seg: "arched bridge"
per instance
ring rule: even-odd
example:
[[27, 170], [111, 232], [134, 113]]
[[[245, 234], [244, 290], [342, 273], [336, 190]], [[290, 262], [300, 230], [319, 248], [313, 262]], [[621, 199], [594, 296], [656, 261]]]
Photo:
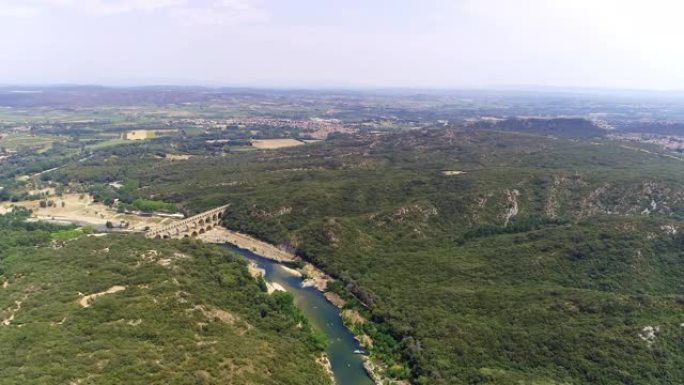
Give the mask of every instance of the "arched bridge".
[[229, 205], [224, 205], [174, 223], [169, 225], [152, 229], [146, 233], [146, 237], [151, 238], [161, 238], [165, 239], [172, 238], [179, 239], [177, 238], [195, 237], [219, 225], [220, 225], [223, 214]]

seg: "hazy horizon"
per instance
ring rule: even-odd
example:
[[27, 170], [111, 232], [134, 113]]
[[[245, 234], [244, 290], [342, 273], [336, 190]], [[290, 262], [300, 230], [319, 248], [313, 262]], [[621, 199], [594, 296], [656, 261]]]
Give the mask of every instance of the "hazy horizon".
[[684, 34], [684, 27], [676, 21], [684, 9], [684, 5], [672, 0], [639, 1], [533, 0], [514, 2], [503, 0], [412, 0], [365, 2], [358, 0], [320, 2], [313, 0], [298, 0], [285, 3], [273, 0], [0, 0], [0, 34], [4, 48], [0, 55], [0, 85], [51, 85], [84, 84], [111, 86], [138, 86], [161, 85], [262, 88], [341, 89], [426, 89], [445, 90], [519, 88], [524, 89], [545, 88], [644, 91], [684, 91], [684, 53], [677, 39]]
[[452, 93], [485, 93], [489, 92], [519, 94], [557, 94], [597, 96], [605, 95], [628, 96], [654, 95], [684, 97], [684, 89], [672, 89], [668, 90], [656, 89], [581, 87], [548, 86], [528, 85], [502, 85], [462, 87], [414, 87], [352, 86], [348, 87], [340, 86], [295, 86], [242, 85], [216, 84], [189, 81], [167, 82], [143, 81], [136, 82], [98, 83], [0, 83], [0, 88], [8, 92], [15, 92], [19, 93], [39, 90], [81, 88], [126, 89], [162, 88], [222, 90], [236, 91], [240, 90], [251, 91], [315, 92], [386, 93], [406, 94], [421, 93], [447, 94]]

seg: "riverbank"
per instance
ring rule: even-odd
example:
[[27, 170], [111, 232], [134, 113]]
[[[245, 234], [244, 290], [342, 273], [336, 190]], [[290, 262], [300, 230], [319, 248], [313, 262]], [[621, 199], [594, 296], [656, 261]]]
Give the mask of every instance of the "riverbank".
[[218, 227], [201, 234], [197, 237], [204, 242], [221, 244], [230, 243], [238, 247], [249, 250], [260, 256], [280, 262], [292, 262], [298, 259], [295, 255], [270, 244], [259, 240], [248, 235], [237, 232], [220, 227]]
[[[301, 261], [297, 256], [280, 249], [275, 246], [247, 235], [223, 228], [215, 228], [199, 236], [200, 240], [209, 243], [223, 244], [230, 243], [242, 249], [249, 250], [255, 254], [267, 259], [275, 261], [279, 263]], [[336, 293], [327, 290], [328, 284], [335, 280], [312, 264], [305, 262], [302, 268], [294, 269], [281, 265], [287, 273], [304, 279], [301, 283], [302, 288], [313, 287], [323, 294], [326, 300], [340, 310], [346, 305], [346, 301]], [[356, 310], [348, 310], [338, 312], [344, 321], [345, 328], [353, 334], [354, 338], [364, 349], [369, 350], [373, 348], [373, 340], [366, 334], [357, 334], [353, 332], [356, 328], [351, 327], [356, 323], [365, 321]], [[386, 384], [401, 385], [409, 385], [403, 381], [391, 380], [385, 376], [386, 369], [382, 363], [375, 362], [364, 354], [363, 359], [363, 367], [376, 385]], [[250, 269], [252, 275], [263, 274], [263, 270], [250, 263]], [[270, 293], [272, 289], [272, 283], [266, 282]]]
[[278, 291], [286, 292], [286, 289], [281, 286], [280, 284], [266, 280], [266, 273], [265, 269], [259, 268], [255, 262], [249, 261], [247, 268], [249, 273], [253, 278], [257, 279], [261, 278], [265, 281], [268, 295]]
[[320, 291], [313, 287], [302, 287], [303, 278], [281, 263], [274, 260], [262, 257], [246, 249], [239, 248], [228, 243], [222, 246], [245, 258], [249, 263], [248, 268], [251, 274], [263, 279], [267, 285], [280, 285], [291, 295], [295, 305], [303, 314], [311, 327], [325, 337], [326, 342], [325, 353], [317, 357], [318, 364], [327, 372], [332, 374], [336, 385], [375, 385], [364, 368], [364, 357], [355, 353], [360, 347], [353, 335], [345, 326], [338, 309], [329, 302]]

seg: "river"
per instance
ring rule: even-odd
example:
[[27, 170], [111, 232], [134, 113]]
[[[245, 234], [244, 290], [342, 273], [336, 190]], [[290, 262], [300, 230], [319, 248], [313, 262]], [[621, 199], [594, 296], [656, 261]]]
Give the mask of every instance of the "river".
[[328, 340], [327, 352], [337, 385], [374, 385], [363, 367], [363, 357], [352, 352], [361, 348], [351, 333], [343, 324], [338, 308], [327, 301], [322, 293], [313, 287], [301, 288], [302, 278], [288, 272], [277, 262], [259, 256], [247, 250], [230, 245], [226, 245], [228, 249], [242, 256], [255, 263], [261, 268], [265, 270], [265, 277], [267, 281], [279, 284], [294, 296], [294, 303], [305, 315], [313, 327], [325, 333]]

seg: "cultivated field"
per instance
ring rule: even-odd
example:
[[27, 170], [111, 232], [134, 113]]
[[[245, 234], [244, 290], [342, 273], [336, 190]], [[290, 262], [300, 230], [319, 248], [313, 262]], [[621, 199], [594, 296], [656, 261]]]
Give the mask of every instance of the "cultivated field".
[[125, 134], [125, 139], [130, 140], [144, 140], [154, 138], [156, 134], [155, 131], [149, 130], [137, 130], [133, 131], [130, 131]]
[[294, 139], [265, 139], [263, 140], [252, 140], [251, 143], [253, 147], [260, 149], [274, 149], [290, 147], [298, 146], [306, 144], [301, 141]]
[[129, 131], [124, 134], [124, 138], [127, 140], [134, 141], [152, 139], [158, 136], [170, 133], [176, 132], [176, 130], [160, 129], [162, 130], [135, 130]]
[[38, 136], [30, 134], [0, 134], [0, 147], [13, 151], [28, 147], [32, 148], [36, 148], [40, 147], [42, 151], [49, 149], [56, 140], [64, 140], [58, 137], [44, 136]]

